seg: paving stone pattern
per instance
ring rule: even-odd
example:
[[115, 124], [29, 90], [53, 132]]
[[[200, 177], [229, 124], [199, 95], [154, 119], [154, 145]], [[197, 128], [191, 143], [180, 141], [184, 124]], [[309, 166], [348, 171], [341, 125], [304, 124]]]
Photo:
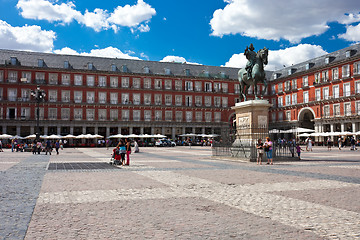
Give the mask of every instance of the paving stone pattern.
[[[218, 160], [211, 157], [211, 149], [206, 147], [176, 147], [174, 148], [142, 148], [140, 153], [132, 154], [130, 166], [90, 169], [89, 166], [104, 166], [110, 159], [111, 149], [99, 148], [66, 149], [58, 155], [21, 157], [19, 161], [0, 158], [0, 174], [2, 182], [1, 193], [0, 239], [210, 239], [360, 239], [360, 153], [333, 150], [330, 154], [323, 148], [315, 147], [314, 152], [302, 153], [303, 161], [281, 162], [274, 165], [258, 165], [254, 163]], [[46, 170], [49, 162], [49, 166], [85, 166], [75, 167], [70, 170]], [[14, 156], [14, 153], [5, 152], [3, 156]], [[14, 166], [1, 168], [2, 164], [7, 167], [10, 161]], [[330, 160], [324, 159], [327, 154]]]

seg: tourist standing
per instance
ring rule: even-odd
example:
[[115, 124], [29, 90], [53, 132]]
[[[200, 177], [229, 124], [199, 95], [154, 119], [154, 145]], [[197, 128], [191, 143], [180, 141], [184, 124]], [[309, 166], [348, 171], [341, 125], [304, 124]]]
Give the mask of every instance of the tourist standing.
[[328, 137], [327, 140], [328, 151], [331, 151], [331, 148], [332, 142], [330, 137]]
[[134, 153], [138, 153], [139, 151], [139, 146], [136, 140], [134, 142]]
[[51, 156], [51, 153], [52, 149], [51, 142], [49, 139], [46, 141], [45, 151], [47, 156], [48, 151]]
[[301, 160], [300, 155], [301, 155], [301, 151], [303, 151], [303, 150], [300, 146], [300, 144], [297, 144], [296, 149], [298, 156], [299, 160]]
[[59, 154], [59, 150], [60, 146], [59, 140], [57, 140], [55, 144], [55, 147], [57, 155]]
[[338, 139], [338, 144], [339, 150], [341, 150], [342, 144], [342, 139], [340, 136]]
[[126, 149], [126, 158], [127, 160], [125, 165], [127, 165], [127, 167], [130, 163], [131, 146], [131, 141], [127, 139], [125, 139]]
[[119, 148], [119, 150], [121, 158], [121, 164], [124, 165], [125, 163], [125, 162], [126, 146], [123, 140], [121, 138], [116, 148]]
[[264, 145], [265, 153], [266, 151], [267, 161], [268, 161], [267, 164], [271, 164], [271, 165], [273, 164], [272, 153], [273, 148], [273, 144], [270, 138], [268, 137], [266, 137], [266, 141]]
[[313, 143], [311, 138], [309, 136], [307, 144], [307, 151], [312, 151], [312, 149]]
[[258, 139], [258, 142], [256, 146], [258, 155], [257, 156], [257, 165], [262, 164], [262, 160], [264, 152], [262, 140], [260, 139]]
[[355, 146], [356, 142], [354, 137], [351, 137], [350, 144], [351, 142], [351, 146], [350, 150], [355, 150], [356, 149]]
[[0, 152], [3, 152], [2, 141], [0, 139]]

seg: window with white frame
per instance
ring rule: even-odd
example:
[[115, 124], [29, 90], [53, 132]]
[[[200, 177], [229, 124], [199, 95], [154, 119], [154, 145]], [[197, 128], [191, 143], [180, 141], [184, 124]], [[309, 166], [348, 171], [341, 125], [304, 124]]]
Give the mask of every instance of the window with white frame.
[[333, 68], [332, 71], [332, 80], [338, 80], [339, 79], [339, 75], [338, 68]]
[[276, 85], [274, 84], [275, 85], [271, 85], [271, 90], [272, 94], [276, 94]]
[[333, 85], [333, 97], [335, 98], [339, 98], [339, 85], [335, 85], [334, 87]]
[[330, 99], [329, 98], [329, 87], [325, 87], [324, 89], [323, 87], [323, 96], [324, 100]]
[[192, 96], [187, 95], [186, 97], [185, 95], [185, 106], [192, 106]]
[[278, 93], [284, 92], [283, 91], [283, 83], [278, 83]]
[[[39, 108], [39, 118], [40, 120], [44, 120], [44, 108]], [[34, 116], [38, 115], [37, 114], [37, 108], [35, 108]]]
[[272, 122], [276, 122], [276, 112], [272, 112], [271, 117]]
[[136, 121], [140, 121], [141, 119], [141, 111], [139, 110], [133, 110], [133, 120]]
[[0, 87], [0, 100], [3, 100], [3, 88]]
[[342, 67], [342, 78], [350, 77], [350, 65], [348, 64], [343, 66]]
[[171, 111], [165, 111], [165, 121], [172, 121], [173, 112]]
[[62, 93], [62, 102], [70, 102], [70, 91], [66, 90], [62, 90], [61, 95]]
[[155, 94], [154, 97], [155, 105], [162, 105], [162, 95], [160, 94]]
[[215, 112], [214, 115], [214, 121], [217, 122], [221, 122], [221, 112]]
[[228, 91], [228, 83], [223, 83], [222, 86], [222, 92], [227, 93]]
[[355, 84], [355, 92], [356, 94], [360, 94], [360, 81], [356, 81]]
[[64, 120], [69, 120], [70, 118], [70, 109], [68, 108], [61, 108], [61, 119]]
[[107, 113], [106, 111], [108, 110], [104, 109], [98, 109], [98, 119], [99, 121], [103, 121], [107, 120]]
[[171, 90], [172, 88], [172, 81], [168, 79], [166, 80], [165, 81], [165, 89]]
[[35, 78], [37, 82], [41, 83], [45, 83], [45, 73], [41, 72], [36, 72], [35, 74]]
[[151, 110], [145, 110], [144, 113], [144, 120], [147, 121], [151, 121]]
[[276, 98], [272, 98], [271, 100], [273, 108], [274, 107], [278, 106], [277, 105], [277, 103]]
[[122, 98], [122, 104], [129, 104], [129, 93], [123, 93], [121, 94]]
[[349, 101], [348, 103], [344, 103], [344, 112], [345, 116], [351, 116], [351, 104]]
[[286, 117], [286, 121], [291, 121], [291, 111], [286, 111], [285, 115]]
[[83, 110], [80, 108], [75, 108], [74, 111], [74, 119], [77, 120], [82, 120], [83, 118], [82, 114], [83, 116]]
[[212, 113], [210, 112], [205, 112], [205, 121], [207, 122], [211, 122], [212, 120]]
[[303, 103], [308, 103], [309, 101], [309, 93], [310, 92], [306, 91], [304, 92], [303, 93]]
[[129, 110], [122, 110], [122, 112], [120, 113], [122, 113], [121, 117], [122, 121], [129, 121], [130, 119], [130, 115]]
[[86, 120], [91, 121], [93, 121], [95, 117], [95, 109], [86, 109]]
[[353, 65], [353, 75], [355, 75], [360, 74], [360, 60], [359, 62], [355, 62]]
[[21, 119], [26, 120], [24, 119], [29, 120], [30, 118], [30, 108], [26, 107], [22, 107], [21, 110]]
[[95, 95], [96, 94], [92, 91], [88, 91], [87, 94], [87, 103], [94, 103]]
[[207, 92], [212, 92], [212, 86], [211, 82], [205, 82], [204, 85], [204, 91]]
[[185, 81], [185, 90], [188, 91], [193, 91], [193, 82], [191, 81]]
[[23, 83], [31, 83], [31, 72], [22, 72], [22, 76], [21, 81]]
[[321, 79], [320, 76], [320, 72], [318, 72], [314, 74], [314, 77], [315, 83], [320, 83]]
[[51, 120], [57, 120], [57, 108], [49, 108], [48, 111], [48, 119]]
[[16, 71], [8, 71], [8, 81], [11, 83], [16, 83], [18, 80], [18, 72]]
[[304, 87], [310, 86], [309, 85], [308, 80], [308, 76], [303, 76], [302, 80], [303, 86]]
[[196, 112], [195, 113], [195, 118], [197, 122], [202, 122], [202, 116], [203, 118], [202, 112], [198, 111]]
[[121, 80], [121, 87], [124, 88], [129, 88], [129, 77], [122, 77]]
[[49, 84], [56, 85], [58, 84], [58, 74], [56, 73], [49, 73]]
[[329, 79], [329, 73], [328, 72], [330, 71], [326, 70], [324, 71], [322, 71], [322, 75], [321, 78], [322, 82], [327, 82]]
[[221, 105], [221, 98], [219, 97], [214, 97], [214, 106], [216, 107], [220, 107]]
[[27, 102], [25, 101], [30, 101], [30, 89], [21, 89], [21, 101]]
[[172, 95], [165, 95], [165, 105], [170, 106], [168, 105], [172, 105]]
[[114, 92], [111, 92], [110, 95], [110, 103], [113, 104], [118, 104], [118, 93]]
[[325, 118], [329, 118], [330, 116], [330, 106], [329, 105], [325, 105], [323, 109], [324, 111], [324, 116]]
[[289, 79], [288, 81], [287, 81], [283, 84], [285, 84], [284, 90], [286, 91], [289, 91], [291, 87], [291, 83]]
[[216, 92], [220, 92], [221, 90], [221, 83], [217, 82], [214, 82], [214, 91]]
[[149, 78], [145, 78], [144, 81], [144, 88], [146, 89], [150, 89], [151, 87], [151, 79]]
[[110, 112], [110, 120], [114, 121], [118, 120], [118, 109], [111, 109]]
[[333, 106], [334, 110], [333, 108], [334, 114], [334, 116], [340, 116], [340, 104], [334, 104]]
[[202, 96], [195, 96], [195, 106], [200, 107], [202, 104]]
[[356, 109], [356, 114], [359, 115], [360, 115], [360, 101], [355, 102], [356, 106], [354, 107], [356, 107], [355, 111]]
[[75, 76], [74, 74], [74, 84], [75, 86], [79, 86], [83, 85], [83, 76], [81, 75], [76, 74]]
[[176, 111], [175, 116], [177, 122], [181, 122], [183, 118], [183, 112], [181, 111]]
[[282, 97], [278, 97], [278, 107], [283, 107], [283, 97], [281, 96]]
[[141, 103], [140, 94], [138, 93], [134, 93], [133, 96], [133, 104], [136, 105], [140, 105]]
[[211, 98], [211, 96], [205, 96], [204, 98], [204, 102], [206, 107], [210, 107], [212, 103]]
[[87, 86], [94, 86], [95, 84], [95, 76], [93, 75], [88, 75], [86, 76]]
[[315, 100], [317, 101], [321, 101], [321, 89], [316, 89], [315, 92]]
[[74, 91], [74, 102], [77, 103], [81, 103], [82, 101], [83, 94], [82, 91]]
[[162, 111], [160, 110], [156, 110], [155, 113], [155, 121], [162, 121]]
[[222, 107], [228, 107], [228, 97], [222, 97]]
[[177, 106], [181, 106], [182, 104], [182, 95], [176, 95], [175, 98], [175, 105]]
[[192, 119], [193, 115], [192, 111], [186, 111], [186, 122], [192, 122]]
[[201, 81], [196, 81], [195, 84], [195, 91], [198, 92], [202, 91], [202, 85]]
[[118, 77], [112, 76], [110, 78], [110, 87], [115, 88], [119, 87], [118, 86]]
[[235, 84], [234, 87], [234, 92], [235, 94], [239, 94], [240, 92], [240, 85], [239, 84]]
[[98, 81], [99, 88], [100, 87], [106, 87], [107, 86], [106, 81], [106, 76], [99, 76]]
[[281, 111], [279, 112], [278, 113], [278, 121], [283, 121], [283, 112]]
[[107, 93], [105, 92], [99, 92], [99, 97], [98, 95], [99, 99], [99, 103], [104, 104], [107, 102]]
[[146, 105], [150, 105], [151, 103], [151, 94], [144, 94], [144, 104]]
[[290, 80], [292, 81], [291, 85], [292, 83], [292, 89], [297, 89], [298, 88], [297, 85], [297, 79]]
[[293, 93], [292, 96], [292, 105], [296, 105], [297, 103], [297, 93]]
[[48, 98], [49, 102], [57, 102], [57, 90], [49, 90], [48, 94]]
[[290, 106], [291, 104], [291, 95], [286, 95], [285, 98], [285, 106]]
[[350, 84], [351, 83], [345, 83], [343, 86], [343, 96], [347, 97], [351, 95]]
[[155, 79], [154, 82], [154, 86], [155, 84], [154, 88], [157, 89], [162, 89], [162, 80], [160, 79]]
[[181, 80], [175, 80], [175, 90], [179, 90], [178, 91], [182, 90], [182, 84]]
[[4, 80], [4, 71], [2, 70], [0, 70], [0, 82], [3, 82]]
[[63, 74], [62, 73], [61, 78], [62, 85], [70, 85], [70, 74]]
[[132, 87], [136, 89], [140, 89], [141, 85], [141, 81], [140, 78], [133, 78], [133, 83]]

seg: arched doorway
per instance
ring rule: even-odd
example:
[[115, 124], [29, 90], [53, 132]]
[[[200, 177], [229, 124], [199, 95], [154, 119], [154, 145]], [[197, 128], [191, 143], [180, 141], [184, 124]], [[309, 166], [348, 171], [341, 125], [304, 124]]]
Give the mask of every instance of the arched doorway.
[[299, 127], [301, 127], [310, 129], [314, 129], [314, 120], [315, 116], [314, 111], [310, 108], [303, 108], [299, 113], [298, 117]]

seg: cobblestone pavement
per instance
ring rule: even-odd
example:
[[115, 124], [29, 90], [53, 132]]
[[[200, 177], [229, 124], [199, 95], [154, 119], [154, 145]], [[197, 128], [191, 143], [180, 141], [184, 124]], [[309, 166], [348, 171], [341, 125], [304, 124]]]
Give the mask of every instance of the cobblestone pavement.
[[334, 149], [329, 153], [326, 148], [315, 147], [313, 152], [303, 152], [302, 161], [284, 162], [277, 162], [273, 165], [259, 165], [255, 163], [220, 160], [211, 157], [211, 149], [207, 147], [177, 147], [173, 148], [141, 148], [141, 153], [131, 154], [130, 166], [106, 169], [47, 170], [48, 163], [86, 163], [109, 162], [112, 149], [99, 148], [65, 149], [58, 155], [33, 155], [29, 153], [12, 153], [7, 150], [0, 154], [0, 239], [211, 239], [360, 239], [360, 152]]

